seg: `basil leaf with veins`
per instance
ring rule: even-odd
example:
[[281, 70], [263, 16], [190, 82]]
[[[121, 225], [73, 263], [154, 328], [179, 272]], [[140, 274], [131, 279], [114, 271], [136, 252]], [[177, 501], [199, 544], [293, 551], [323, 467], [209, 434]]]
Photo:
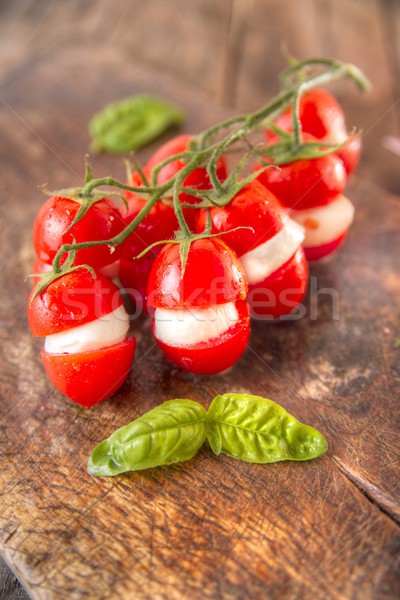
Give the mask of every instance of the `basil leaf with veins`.
[[327, 441], [317, 430], [300, 422], [279, 405], [268, 399], [247, 394], [226, 394], [215, 397], [207, 413], [207, 437], [213, 451], [217, 455], [222, 452], [230, 456], [254, 463], [270, 463], [285, 460], [306, 460], [318, 457], [327, 450]]
[[126, 426], [121, 427], [95, 448], [89, 458], [88, 467], [89, 474], [96, 476], [116, 475], [128, 471], [136, 471], [167, 464], [188, 460], [194, 456], [205, 440], [206, 436], [206, 428], [205, 424], [206, 412], [202, 406], [196, 402], [185, 399], [175, 399], [163, 403]]

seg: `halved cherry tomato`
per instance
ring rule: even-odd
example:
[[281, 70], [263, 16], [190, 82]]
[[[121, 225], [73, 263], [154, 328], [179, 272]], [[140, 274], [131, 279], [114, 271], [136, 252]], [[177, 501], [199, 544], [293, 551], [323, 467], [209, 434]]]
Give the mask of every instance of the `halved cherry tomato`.
[[32, 290], [28, 304], [28, 320], [31, 331], [34, 336], [48, 336], [89, 322], [99, 318], [115, 310], [123, 304], [119, 289], [107, 278], [98, 274], [95, 279], [86, 268], [81, 268], [55, 280], [38, 296], [31, 302], [34, 290]]
[[83, 406], [90, 406], [112, 395], [122, 384], [128, 376], [135, 349], [135, 339], [127, 337], [129, 318], [124, 308], [118, 288], [104, 276], [98, 274], [95, 279], [87, 269], [81, 268], [66, 274], [51, 282], [44, 291], [34, 298], [32, 290], [28, 306], [28, 320], [33, 336], [46, 336], [45, 347], [41, 354], [43, 365], [51, 380], [58, 389]]
[[135, 352], [136, 342], [134, 338], [127, 338], [124, 342], [99, 350], [68, 354], [54, 354], [43, 351], [41, 353], [42, 363], [49, 378], [58, 390], [81, 405], [88, 408], [110, 397], [122, 386], [130, 372]]
[[319, 246], [309, 247], [304, 248], [305, 255], [308, 261], [312, 262], [316, 262], [320, 261], [325, 258], [329, 257], [338, 250], [340, 246], [344, 243], [347, 237], [347, 231], [334, 240], [330, 242]]
[[[75, 238], [76, 243], [89, 241], [110, 239], [122, 231], [125, 225], [122, 215], [116, 205], [110, 199], [105, 198], [93, 204], [83, 218], [66, 233], [66, 229], [71, 225], [80, 207], [79, 203], [73, 200], [56, 196], [52, 196], [41, 207], [35, 220], [33, 232], [34, 249], [38, 258], [45, 263], [51, 264], [61, 245], [72, 243]], [[118, 258], [121, 251], [119, 247], [110, 248], [107, 244], [78, 250], [76, 254], [75, 265], [88, 264], [96, 269], [114, 262]]]
[[218, 238], [196, 240], [191, 243], [186, 266], [183, 273], [178, 244], [165, 246], [155, 260], [149, 279], [148, 294], [148, 304], [153, 310], [153, 333], [157, 343], [169, 360], [183, 369], [200, 374], [211, 374], [220, 372], [233, 365], [246, 349], [250, 331], [249, 310], [245, 300], [247, 289], [244, 273], [234, 252]]
[[[252, 317], [261, 319], [276, 318], [291, 312], [295, 306], [301, 302], [305, 294], [308, 281], [308, 269], [301, 243], [304, 238], [303, 228], [299, 227], [288, 218], [287, 211], [272, 193], [257, 181], [253, 181], [243, 188], [227, 206], [211, 208], [212, 233], [224, 233], [223, 240], [237, 253], [244, 269], [249, 287], [248, 299]], [[201, 210], [197, 218], [196, 225], [197, 231], [203, 231], [206, 221], [206, 210]], [[239, 227], [247, 228], [225, 233]]]

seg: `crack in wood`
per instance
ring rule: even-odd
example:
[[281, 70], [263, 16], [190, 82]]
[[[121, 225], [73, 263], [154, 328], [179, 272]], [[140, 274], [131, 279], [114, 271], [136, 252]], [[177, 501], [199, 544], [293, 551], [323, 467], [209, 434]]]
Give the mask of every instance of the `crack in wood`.
[[374, 485], [369, 483], [359, 475], [357, 475], [353, 472], [336, 456], [332, 456], [332, 461], [336, 464], [340, 471], [353, 486], [357, 488], [358, 491], [362, 493], [364, 497], [395, 524], [400, 527], [400, 508], [386, 496], [379, 491]]

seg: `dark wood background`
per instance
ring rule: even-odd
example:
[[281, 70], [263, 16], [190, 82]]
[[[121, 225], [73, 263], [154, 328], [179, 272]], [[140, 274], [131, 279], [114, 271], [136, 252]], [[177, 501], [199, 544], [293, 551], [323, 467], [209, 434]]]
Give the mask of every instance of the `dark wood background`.
[[[110, 597], [112, 585], [117, 591], [124, 563], [136, 568], [136, 584], [129, 583], [126, 598], [200, 598], [200, 583], [206, 598], [266, 597], [275, 598], [395, 598], [398, 588], [396, 561], [399, 553], [398, 354], [393, 341], [400, 336], [398, 322], [399, 286], [398, 266], [400, 159], [381, 145], [385, 135], [400, 135], [400, 4], [394, 0], [319, 0], [286, 1], [214, 0], [84, 1], [17, 0], [0, 3], [0, 108], [2, 200], [1, 244], [3, 291], [1, 302], [1, 368], [2, 467], [0, 496], [1, 552], [35, 598]], [[330, 286], [341, 291], [341, 321], [332, 321], [328, 299], [322, 301], [320, 318], [270, 327], [256, 324], [249, 352], [230, 374], [204, 380], [171, 370], [150, 345], [147, 327], [139, 334], [139, 353], [133, 377], [114, 401], [80, 415], [51, 388], [42, 375], [36, 342], [26, 333], [25, 304], [28, 287], [22, 280], [31, 267], [30, 227], [41, 199], [36, 186], [47, 181], [54, 188], [77, 184], [82, 172], [82, 156], [87, 146], [86, 124], [92, 113], [106, 102], [142, 90], [158, 91], [183, 105], [188, 112], [187, 131], [196, 131], [230, 112], [255, 109], [275, 93], [286, 50], [297, 56], [331, 55], [362, 67], [375, 85], [370, 96], [362, 96], [345, 83], [333, 87], [345, 107], [349, 125], [363, 128], [365, 153], [350, 193], [357, 205], [357, 221], [348, 245], [332, 264], [317, 271], [319, 287]], [[234, 387], [267, 394], [328, 434], [330, 455], [300, 470], [293, 464], [270, 468], [267, 474], [259, 467], [238, 465], [224, 458], [217, 464], [205, 450], [192, 464], [116, 481], [91, 482], [81, 464], [94, 444], [111, 430], [161, 401], [183, 394], [208, 404], [213, 394]], [[26, 598], [26, 594], [5, 566], [0, 566], [0, 598]], [[96, 172], [123, 174], [118, 159], [96, 158]], [[122, 519], [133, 538], [117, 530], [115, 541], [109, 537]], [[197, 505], [179, 502], [191, 486]], [[72, 472], [80, 492], [75, 494], [66, 479]], [[135, 565], [129, 562], [129, 543], [135, 542]], [[67, 515], [73, 541], [59, 521]]]

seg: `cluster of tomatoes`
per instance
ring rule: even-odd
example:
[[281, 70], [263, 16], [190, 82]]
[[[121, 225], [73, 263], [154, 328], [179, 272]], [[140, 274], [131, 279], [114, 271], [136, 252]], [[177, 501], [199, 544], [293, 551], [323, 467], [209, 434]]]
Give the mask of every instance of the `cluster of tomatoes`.
[[[353, 218], [353, 206], [342, 194], [348, 175], [357, 165], [361, 143], [357, 136], [347, 136], [342, 110], [334, 98], [324, 90], [314, 89], [301, 96], [299, 114], [304, 140], [320, 140], [323, 144], [342, 145], [334, 151], [317, 157], [268, 166], [257, 177], [242, 188], [226, 206], [196, 207], [199, 197], [189, 194], [190, 190], [212, 189], [207, 169], [199, 165], [184, 181], [179, 197], [186, 222], [193, 235], [188, 246], [187, 261], [182, 265], [182, 242], [173, 237], [179, 226], [171, 199], [161, 198], [121, 245], [105, 244], [78, 249], [74, 255], [73, 266], [58, 273], [38, 295], [32, 291], [27, 310], [32, 335], [45, 337], [42, 359], [46, 372], [56, 387], [73, 400], [88, 407], [112, 395], [128, 377], [135, 353], [135, 339], [129, 335], [130, 318], [122, 301], [121, 288], [125, 291], [137, 312], [150, 314], [154, 338], [165, 355], [173, 364], [195, 373], [206, 374], [221, 372], [234, 364], [246, 349], [250, 332], [250, 318], [275, 319], [292, 312], [304, 298], [308, 280], [308, 262], [327, 257], [342, 243]], [[146, 196], [126, 190], [127, 211], [119, 208], [107, 197], [95, 201], [78, 222], [74, 221], [80, 206], [79, 200], [55, 196], [48, 199], [40, 210], [34, 225], [35, 274], [50, 272], [55, 256], [63, 244], [113, 239], [125, 229], [146, 205]], [[144, 186], [143, 177], [150, 180], [155, 167], [166, 160], [188, 150], [191, 137], [184, 134], [168, 142], [153, 155], [142, 172], [132, 173], [130, 184], [137, 188]], [[158, 186], [172, 179], [186, 164], [177, 157], [157, 171]], [[280, 131], [291, 132], [292, 116], [289, 108], [277, 118], [275, 124]], [[227, 177], [227, 162], [223, 156], [217, 160], [216, 175], [222, 183]], [[267, 146], [276, 142], [276, 130], [266, 132]], [[170, 242], [153, 248], [138, 258], [142, 252], [162, 239]]]

